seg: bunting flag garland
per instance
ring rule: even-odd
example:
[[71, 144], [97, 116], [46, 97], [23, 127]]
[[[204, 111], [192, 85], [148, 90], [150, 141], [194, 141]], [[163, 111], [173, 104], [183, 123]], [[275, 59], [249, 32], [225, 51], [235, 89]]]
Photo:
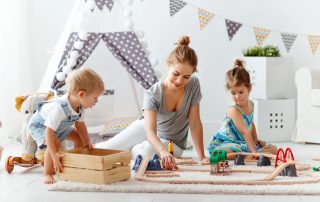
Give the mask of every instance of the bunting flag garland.
[[181, 0], [170, 0], [170, 16], [172, 16], [182, 9], [187, 3]]
[[313, 54], [315, 54], [316, 51], [320, 43], [320, 36], [316, 35], [309, 35], [308, 37], [311, 49]]
[[229, 41], [231, 41], [234, 35], [235, 35], [242, 25], [241, 23], [235, 22], [227, 19], [225, 20], [228, 34], [229, 38]]
[[[198, 12], [198, 16], [199, 20], [200, 30], [203, 30], [209, 23], [213, 18], [220, 18], [225, 20], [229, 41], [232, 41], [233, 38], [237, 33], [243, 26], [253, 28], [257, 43], [256, 46], [262, 46], [271, 31], [281, 34], [282, 41], [286, 49], [287, 53], [289, 53], [294, 43], [298, 36], [302, 35], [302, 34], [289, 33], [277, 31], [245, 24], [230, 20], [222, 16], [217, 15], [217, 14], [198, 7], [190, 3], [183, 0], [169, 0], [170, 4], [170, 15], [171, 17], [181, 10], [181, 9], [187, 5], [196, 8]], [[311, 35], [303, 34], [303, 37], [307, 35], [308, 37], [311, 49], [314, 55], [320, 43], [320, 36], [315, 35]]]
[[287, 51], [289, 53], [290, 50], [294, 42], [297, 37], [297, 34], [287, 33], [281, 33], [282, 39], [282, 40]]
[[260, 46], [262, 45], [264, 41], [267, 37], [270, 32], [270, 30], [262, 28], [253, 27], [255, 34], [257, 42], [257, 45]]
[[204, 29], [211, 19], [213, 18], [214, 14], [203, 9], [198, 8], [198, 12], [199, 18], [200, 28], [201, 30]]

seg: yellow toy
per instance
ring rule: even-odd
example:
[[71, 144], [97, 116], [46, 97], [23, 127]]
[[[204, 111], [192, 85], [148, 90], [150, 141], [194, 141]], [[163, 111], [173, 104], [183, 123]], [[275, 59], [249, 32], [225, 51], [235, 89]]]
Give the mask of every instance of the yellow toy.
[[167, 147], [169, 154], [170, 152], [173, 156], [174, 155], [174, 151], [171, 139], [168, 144], [168, 147]]

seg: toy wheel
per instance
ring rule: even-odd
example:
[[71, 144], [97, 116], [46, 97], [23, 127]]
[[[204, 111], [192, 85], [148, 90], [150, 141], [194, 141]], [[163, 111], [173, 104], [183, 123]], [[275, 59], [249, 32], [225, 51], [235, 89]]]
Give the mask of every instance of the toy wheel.
[[6, 160], [5, 165], [5, 169], [9, 174], [13, 171], [14, 167], [14, 165], [12, 161], [12, 156], [9, 156]]

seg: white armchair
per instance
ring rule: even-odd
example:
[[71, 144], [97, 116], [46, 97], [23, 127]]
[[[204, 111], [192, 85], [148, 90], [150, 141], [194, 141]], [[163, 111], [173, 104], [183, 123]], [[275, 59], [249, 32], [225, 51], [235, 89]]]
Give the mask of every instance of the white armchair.
[[293, 141], [299, 142], [303, 142], [320, 143], [320, 68], [308, 68], [304, 67], [297, 70], [295, 76], [295, 81], [297, 89], [297, 114], [296, 133], [294, 137], [293, 136]]

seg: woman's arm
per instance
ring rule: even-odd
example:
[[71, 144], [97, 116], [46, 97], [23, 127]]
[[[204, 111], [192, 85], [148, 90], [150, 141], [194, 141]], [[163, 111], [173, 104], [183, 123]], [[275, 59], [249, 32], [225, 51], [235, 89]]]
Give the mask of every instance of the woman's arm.
[[161, 141], [157, 135], [157, 112], [150, 110], [144, 110], [144, 124], [147, 136], [147, 139], [152, 146], [157, 152], [160, 156], [163, 166], [167, 169], [172, 169], [176, 167], [175, 161], [173, 155], [168, 152], [166, 147]]
[[164, 150], [166, 151], [166, 146], [162, 143], [157, 135], [157, 112], [150, 110], [144, 110], [144, 126], [146, 131], [147, 137], [147, 139], [152, 146], [159, 154]]
[[197, 105], [195, 105], [190, 108], [188, 117], [191, 134], [194, 145], [197, 153], [200, 160], [204, 160], [206, 158], [204, 153], [203, 138], [203, 130], [202, 123], [200, 117], [200, 107], [198, 103]]
[[240, 111], [237, 109], [233, 107], [231, 107], [227, 112], [227, 116], [232, 119], [232, 120], [237, 128], [240, 132], [244, 138], [246, 143], [248, 147], [252, 153], [256, 153], [257, 151], [256, 149], [254, 140], [250, 130], [247, 127], [243, 119], [242, 120], [242, 115]]

